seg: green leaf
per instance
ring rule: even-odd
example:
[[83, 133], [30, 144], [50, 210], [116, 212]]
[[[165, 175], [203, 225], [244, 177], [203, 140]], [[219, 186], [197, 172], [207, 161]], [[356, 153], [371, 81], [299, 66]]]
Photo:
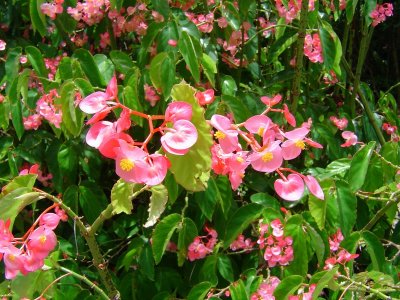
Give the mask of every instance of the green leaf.
[[4, 220], [10, 219], [12, 227], [13, 222], [17, 216], [25, 207], [42, 198], [38, 192], [32, 192], [32, 189], [25, 187], [19, 187], [4, 195], [4, 194], [0, 195], [0, 219], [6, 221]]
[[79, 186], [79, 203], [82, 210], [86, 219], [89, 223], [93, 223], [100, 214], [108, 205], [108, 200], [105, 194], [101, 188], [97, 185], [95, 183], [86, 181], [87, 182], [82, 182]]
[[300, 287], [303, 282], [303, 277], [301, 276], [296, 275], [292, 275], [283, 279], [276, 288], [273, 294], [276, 299], [280, 299], [284, 300], [288, 299], [291, 294], [292, 296], [296, 290]]
[[153, 5], [153, 9], [161, 14], [162, 14], [165, 19], [168, 19], [169, 13], [169, 5], [168, 0], [151, 0], [151, 1]]
[[165, 98], [167, 98], [170, 94], [172, 86], [175, 81], [175, 65], [171, 58], [167, 52], [161, 52], [154, 57], [151, 62], [150, 67], [150, 78], [153, 84], [157, 89], [161, 89]]
[[228, 217], [229, 212], [233, 202], [234, 202], [233, 198], [231, 185], [229, 180], [228, 177], [224, 176], [219, 176], [215, 179], [215, 183], [218, 190], [218, 195], [217, 200], [220, 205], [222, 209], [222, 211], [225, 217]]
[[0, 160], [1, 160], [6, 156], [9, 151], [10, 148], [13, 144], [13, 138], [10, 136], [4, 136], [0, 137]]
[[153, 42], [162, 29], [165, 27], [165, 23], [163, 21], [162, 23], [152, 22], [149, 26], [146, 31], [146, 35], [144, 37], [141, 42], [141, 47], [139, 51], [138, 60], [138, 64], [139, 68], [143, 69], [145, 67], [147, 58], [149, 51], [149, 49], [153, 43]]
[[297, 33], [293, 34], [293, 32], [286, 32], [284, 35], [277, 39], [277, 41], [272, 44], [268, 52], [268, 55], [267, 62], [271, 63], [275, 62], [278, 58], [285, 50], [289, 49], [292, 44], [298, 39], [298, 35]]
[[123, 212], [127, 214], [131, 214], [133, 207], [132, 202], [132, 198], [133, 194], [141, 189], [143, 185], [133, 183], [129, 183], [123, 180], [124, 179], [119, 179], [114, 185], [111, 191], [111, 203], [113, 207], [113, 214], [118, 214]]
[[195, 285], [190, 291], [187, 297], [187, 300], [201, 300], [205, 299], [208, 292], [213, 286], [211, 282], [205, 281], [207, 282], [202, 282]]
[[21, 175], [16, 177], [12, 180], [7, 185], [2, 188], [2, 194], [4, 194], [4, 195], [22, 187], [28, 188], [31, 191], [36, 181], [37, 175], [35, 174], [29, 174], [27, 175]]
[[39, 49], [33, 46], [27, 46], [25, 49], [26, 54], [29, 61], [32, 65], [33, 68], [40, 77], [42, 77], [47, 78], [48, 72], [46, 68], [42, 54]]
[[216, 272], [217, 270], [218, 255], [215, 254], [208, 256], [205, 260], [203, 265], [200, 270], [199, 279], [201, 281], [207, 281], [211, 282], [214, 286], [217, 285], [218, 281], [218, 277]]
[[310, 238], [311, 245], [314, 250], [318, 260], [319, 265], [324, 265], [325, 245], [323, 240], [319, 233], [318, 234], [317, 230], [312, 227], [309, 223], [305, 222], [306, 230]]
[[340, 227], [344, 237], [347, 237], [350, 233], [356, 221], [357, 213], [357, 199], [354, 194], [350, 189], [349, 185], [345, 181], [339, 180], [336, 184], [337, 205], [339, 209], [339, 219]]
[[243, 206], [236, 210], [234, 214], [230, 218], [227, 223], [225, 236], [224, 241], [224, 249], [227, 249], [230, 245], [237, 237], [240, 234], [248, 227], [250, 223], [257, 219], [261, 215], [262, 211], [262, 206], [252, 203], [247, 205]]
[[153, 254], [156, 265], [160, 262], [169, 241], [170, 241], [171, 237], [175, 230], [178, 226], [181, 221], [181, 216], [175, 213], [167, 216], [158, 223], [153, 233], [152, 238], [152, 242]]
[[149, 227], [153, 226], [164, 211], [166, 205], [168, 201], [168, 192], [164, 185], [160, 184], [155, 186], [154, 186], [150, 189], [152, 193], [151, 197], [150, 198], [150, 202], [148, 212], [149, 212], [149, 216], [146, 222], [143, 226], [145, 227]]
[[[21, 47], [17, 47], [15, 48], [11, 48], [7, 53], [7, 57], [4, 67], [5, 65], [5, 73], [7, 77], [8, 84], [11, 85], [14, 80], [17, 76], [19, 72], [19, 64], [20, 64], [19, 60], [22, 52], [22, 48]], [[8, 90], [8, 86], [7, 89], [8, 94]]]
[[213, 87], [215, 86], [215, 74], [217, 74], [217, 68], [216, 61], [214, 61], [211, 57], [204, 53], [203, 52], [202, 59], [202, 65], [204, 73], [210, 82]]
[[334, 31], [329, 23], [321, 20], [321, 26], [319, 29], [319, 34], [321, 42], [324, 61], [324, 67], [328, 70], [333, 70], [337, 75], [341, 75], [340, 63], [342, 55], [342, 47], [339, 39], [337, 35]]
[[60, 171], [64, 180], [64, 184], [67, 186], [75, 183], [78, 175], [79, 161], [79, 151], [77, 146], [67, 141], [60, 147], [57, 155], [57, 159], [59, 166]]
[[181, 53], [196, 83], [200, 81], [200, 67], [199, 62], [202, 55], [201, 46], [199, 40], [191, 36], [187, 32], [183, 31], [179, 40], [178, 46]]
[[281, 204], [277, 199], [270, 195], [266, 193], [257, 193], [250, 196], [250, 198], [251, 202], [254, 203], [261, 205], [266, 208], [272, 208], [279, 212], [281, 205]]
[[356, 9], [358, 1], [359, 0], [348, 0], [346, 4], [346, 14], [347, 24], [350, 24], [352, 22]]
[[10, 101], [11, 117], [12, 123], [16, 132], [18, 139], [21, 139], [24, 133], [24, 129], [22, 113], [22, 105], [19, 97], [19, 93], [17, 90], [18, 82], [18, 78], [15, 78], [11, 85], [11, 86], [8, 91], [9, 92], [8, 97]]
[[186, 189], [190, 191], [201, 191], [205, 189], [210, 176], [211, 166], [211, 150], [212, 142], [211, 129], [204, 117], [204, 109], [199, 105], [197, 100], [194, 95], [195, 91], [191, 86], [182, 83], [174, 86], [171, 93], [172, 98], [176, 101], [184, 101], [191, 104], [193, 113], [191, 121], [197, 129], [198, 137], [196, 144], [190, 148], [189, 152], [182, 156], [167, 154], [167, 156], [171, 163], [170, 171], [174, 176], [177, 183], [181, 185]]
[[[43, 292], [46, 288], [50, 287], [54, 281], [56, 277], [53, 270], [48, 270], [44, 271], [39, 269], [38, 271], [32, 272], [24, 276], [18, 276], [11, 281], [11, 289], [13, 293], [13, 297], [16, 299], [21, 299], [25, 298], [30, 299], [39, 294]], [[43, 296], [47, 298], [52, 298], [51, 293], [54, 289], [50, 288]]]
[[[142, 112], [143, 110], [142, 104], [141, 104], [139, 95], [140, 75], [140, 69], [136, 68], [131, 69], [129, 74], [131, 74], [126, 82], [126, 86], [123, 90], [123, 94], [122, 103], [129, 108], [137, 111]], [[131, 118], [134, 122], [140, 126], [143, 126], [143, 118], [136, 116], [131, 116]]]
[[138, 262], [140, 267], [140, 269], [150, 280], [154, 281], [155, 274], [154, 261], [151, 248], [147, 243], [142, 249], [139, 258]]
[[243, 21], [247, 19], [248, 14], [250, 6], [254, 4], [256, 2], [253, 0], [240, 0], [238, 1], [239, 7], [239, 11], [241, 18]]
[[112, 62], [103, 54], [97, 54], [93, 56], [93, 58], [101, 75], [102, 85], [104, 86], [108, 85], [108, 84], [114, 75], [115, 73], [115, 68]]
[[363, 186], [370, 162], [371, 157], [375, 148], [376, 142], [372, 141], [359, 150], [353, 157], [350, 167], [348, 175], [348, 180], [351, 191], [354, 192], [361, 188]]
[[218, 258], [218, 262], [217, 264], [218, 270], [222, 277], [229, 282], [233, 282], [234, 280], [232, 263], [230, 258], [226, 255], [219, 255]]
[[328, 204], [332, 199], [331, 200], [332, 197], [330, 191], [331, 187], [334, 185], [334, 181], [331, 179], [325, 179], [327, 180], [320, 181], [320, 185], [326, 197], [325, 201], [322, 201], [311, 194], [309, 196], [308, 204], [310, 212], [313, 217], [319, 228], [319, 229], [323, 230], [325, 227], [325, 223], [326, 221]]
[[236, 123], [241, 123], [245, 121], [249, 118], [250, 118], [252, 114], [251, 113], [245, 104], [241, 100], [236, 97], [228, 95], [222, 95], [222, 99], [223, 103], [227, 105], [230, 111], [232, 112], [234, 119]]
[[249, 299], [249, 295], [246, 293], [246, 289], [244, 283], [242, 279], [239, 279], [239, 280], [230, 285], [229, 289], [231, 296], [232, 300], [236, 300]]
[[182, 266], [186, 260], [188, 250], [188, 246], [192, 243], [194, 239], [198, 234], [198, 232], [196, 224], [189, 218], [184, 218], [183, 220], [181, 229], [179, 230], [178, 241], [178, 266]]
[[366, 245], [366, 248], [369, 255], [371, 259], [372, 265], [373, 270], [378, 271], [384, 271], [384, 267], [386, 264], [385, 255], [385, 251], [380, 240], [377, 237], [377, 236], [370, 232], [366, 231], [362, 233], [362, 237]]
[[135, 65], [132, 60], [130, 56], [124, 52], [123, 52], [119, 50], [112, 50], [110, 53], [110, 57], [114, 65], [116, 70], [121, 73], [126, 74], [133, 68], [135, 67]]
[[[313, 293], [312, 300], [316, 300], [321, 293], [323, 289], [327, 288], [328, 287], [330, 282], [335, 280], [335, 278], [334, 278], [337, 273], [338, 269], [338, 267], [334, 267], [334, 268], [328, 271], [325, 271], [317, 273], [311, 278], [310, 283], [315, 283], [317, 284], [315, 289]], [[318, 280], [315, 279], [318, 278]]]
[[44, 15], [41, 10], [41, 6], [44, 2], [44, 0], [30, 0], [29, 5], [29, 9], [33, 30], [39, 32], [41, 36], [45, 36], [47, 32], [46, 20]]
[[364, 17], [366, 25], [367, 26], [371, 25], [372, 21], [372, 19], [370, 16], [372, 12], [376, 7], [377, 3], [377, 0], [366, 0], [363, 6], [362, 14]]
[[293, 244], [294, 260], [285, 268], [289, 274], [305, 276], [308, 270], [308, 248], [306, 236], [303, 230], [303, 220], [301, 215], [294, 215], [287, 220], [285, 227], [285, 235], [293, 237]]
[[78, 49], [74, 52], [73, 57], [76, 57], [79, 61], [84, 72], [89, 80], [93, 86], [99, 87], [101, 86], [105, 86], [107, 83], [104, 84], [104, 79], [103, 79], [95, 61], [93, 57], [89, 51], [85, 49], [81, 48], [79, 49]]
[[63, 114], [62, 117], [62, 124], [65, 128], [72, 136], [77, 137], [80, 135], [83, 125], [84, 120], [84, 116], [80, 109], [75, 106], [75, 97], [76, 87], [73, 82], [67, 82], [62, 86], [60, 96], [61, 96], [60, 101]]
[[222, 93], [223, 95], [227, 95], [234, 96], [236, 93], [238, 89], [235, 81], [232, 76], [228, 75], [226, 75], [221, 78], [221, 85]]

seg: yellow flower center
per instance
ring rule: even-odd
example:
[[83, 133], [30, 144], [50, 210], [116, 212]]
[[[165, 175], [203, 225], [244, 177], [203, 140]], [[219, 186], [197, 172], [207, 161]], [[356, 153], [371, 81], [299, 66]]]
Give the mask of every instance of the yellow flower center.
[[236, 158], [237, 162], [242, 163], [244, 162], [244, 159], [242, 157], [238, 157]]
[[298, 140], [295, 142], [295, 146], [303, 150], [305, 149], [305, 144], [302, 140]]
[[129, 159], [127, 158], [125, 158], [121, 160], [119, 164], [121, 169], [124, 171], [128, 172], [132, 170], [133, 169], [135, 165], [134, 162], [133, 162]]
[[262, 136], [264, 132], [265, 128], [264, 127], [260, 127], [257, 132], [258, 135]]
[[264, 162], [268, 162], [272, 160], [274, 156], [273, 155], [271, 152], [269, 152], [265, 153], [262, 157], [262, 161]]
[[46, 240], [46, 236], [45, 235], [41, 235], [39, 238], [39, 240], [41, 244], [45, 244]]
[[213, 135], [218, 139], [224, 139], [226, 136], [226, 134], [220, 131], [218, 131]]

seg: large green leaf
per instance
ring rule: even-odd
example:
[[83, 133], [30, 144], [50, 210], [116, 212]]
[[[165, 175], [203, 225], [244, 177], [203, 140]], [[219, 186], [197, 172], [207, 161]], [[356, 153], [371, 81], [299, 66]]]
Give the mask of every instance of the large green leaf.
[[166, 23], [162, 22], [163, 23], [152, 22], [147, 29], [145, 37], [142, 39], [138, 57], [138, 65], [140, 68], [144, 68], [145, 66], [149, 50], [149, 49], [153, 43], [153, 42], [162, 29], [164, 28]]
[[2, 195], [4, 195], [9, 193], [19, 188], [24, 187], [29, 189], [30, 190], [32, 189], [35, 183], [37, 176], [36, 174], [29, 174], [25, 175], [21, 175], [17, 177], [16, 177], [12, 180], [6, 185], [2, 188]]
[[82, 210], [86, 219], [89, 223], [93, 223], [100, 214], [108, 205], [108, 200], [103, 190], [99, 186], [92, 182], [86, 181], [79, 184], [79, 203]]
[[324, 271], [317, 273], [311, 278], [310, 283], [316, 283], [317, 285], [313, 293], [312, 299], [314, 300], [318, 299], [318, 297], [321, 293], [323, 289], [327, 288], [329, 286], [330, 282], [335, 280], [335, 278], [334, 278], [337, 273], [338, 269], [338, 267], [334, 267], [334, 268], [328, 271]]
[[33, 68], [40, 77], [42, 77], [47, 78], [48, 72], [46, 68], [42, 54], [39, 49], [33, 46], [27, 46], [25, 49], [26, 54], [29, 61], [32, 65]]
[[121, 73], [126, 74], [132, 69], [135, 65], [129, 55], [119, 50], [114, 50], [110, 52], [110, 57], [114, 65], [116, 70]]
[[157, 89], [161, 89], [163, 93], [164, 97], [168, 97], [170, 93], [172, 86], [175, 81], [175, 64], [172, 59], [167, 52], [161, 52], [154, 57], [151, 62], [150, 67], [150, 78], [153, 84]]
[[113, 214], [118, 214], [123, 212], [127, 214], [131, 214], [133, 208], [132, 201], [132, 196], [144, 186], [142, 185], [133, 183], [129, 183], [123, 180], [124, 179], [119, 179], [114, 185], [111, 191], [111, 203], [113, 207]]
[[158, 223], [154, 230], [152, 237], [152, 242], [153, 254], [156, 265], [161, 261], [161, 259], [170, 240], [172, 235], [180, 223], [182, 219], [180, 215], [175, 213], [167, 216]]
[[345, 237], [349, 235], [356, 221], [357, 215], [357, 199], [352, 191], [351, 191], [348, 183], [339, 179], [336, 183], [336, 196], [337, 204], [339, 211], [339, 221], [342, 232]]
[[64, 185], [67, 186], [75, 183], [78, 175], [79, 161], [79, 151], [78, 147], [74, 144], [67, 141], [60, 146], [57, 156], [57, 160], [59, 165], [59, 169], [62, 175], [64, 181]]
[[150, 190], [152, 194], [150, 198], [149, 209], [148, 208], [149, 216], [146, 222], [143, 226], [145, 227], [149, 227], [153, 226], [164, 211], [167, 203], [168, 201], [168, 192], [165, 186], [161, 184], [154, 186], [153, 185]]
[[37, 295], [41, 293], [46, 289], [49, 288], [46, 293], [44, 293], [43, 297], [50, 298], [54, 289], [50, 287], [56, 278], [54, 270], [38, 270], [34, 272], [31, 272], [24, 276], [18, 276], [11, 281], [10, 285], [11, 285], [10, 289], [12, 290], [14, 299], [33, 299]]
[[202, 56], [200, 41], [196, 38], [191, 36], [187, 32], [183, 31], [179, 40], [178, 46], [181, 53], [195, 81], [198, 82], [200, 81], [200, 59]]
[[372, 265], [373, 270], [378, 271], [383, 271], [386, 263], [385, 256], [385, 251], [380, 240], [378, 239], [376, 235], [368, 231], [366, 231], [362, 233], [362, 237], [365, 243], [367, 251], [371, 259]]
[[319, 34], [321, 42], [324, 61], [324, 65], [327, 70], [333, 70], [337, 75], [341, 75], [340, 63], [342, 55], [342, 48], [340, 40], [335, 32], [332, 28], [330, 24], [324, 21], [321, 21], [321, 26], [319, 29]]
[[200, 191], [205, 190], [210, 175], [211, 167], [211, 150], [212, 142], [211, 129], [204, 117], [204, 110], [198, 103], [194, 95], [195, 91], [192, 87], [183, 83], [174, 86], [171, 93], [172, 98], [176, 101], [184, 101], [191, 104], [193, 113], [191, 122], [195, 125], [198, 133], [198, 139], [195, 145], [190, 148], [189, 152], [182, 156], [167, 154], [167, 156], [171, 163], [170, 172], [174, 175], [176, 182], [183, 186], [186, 189], [192, 191]]
[[283, 279], [279, 284], [274, 291], [273, 295], [274, 295], [276, 299], [280, 299], [285, 300], [289, 298], [289, 296], [294, 294], [294, 293], [300, 286], [303, 282], [303, 277], [301, 276], [296, 275], [292, 275]]
[[79, 61], [84, 72], [89, 80], [93, 86], [97, 86], [98, 87], [106, 85], [107, 83], [104, 84], [104, 80], [93, 57], [89, 51], [85, 49], [81, 48], [75, 51], [73, 56], [77, 58]]
[[240, 207], [229, 219], [227, 223], [225, 236], [224, 241], [224, 249], [228, 248], [233, 241], [248, 227], [250, 223], [256, 220], [261, 215], [262, 211], [262, 206], [252, 203], [247, 205]]
[[274, 63], [278, 58], [285, 50], [289, 49], [292, 44], [296, 41], [297, 41], [298, 35], [297, 33], [290, 32], [286, 32], [283, 36], [279, 37], [277, 41], [272, 44], [268, 52], [268, 56], [267, 61], [269, 63]]
[[19, 99], [20, 94], [18, 90], [17, 90], [19, 78], [15, 78], [10, 87], [8, 90], [8, 97], [10, 102], [11, 116], [11, 120], [17, 135], [18, 139], [21, 139], [24, 133], [24, 129], [22, 113], [22, 106], [20, 98]]
[[73, 82], [67, 82], [62, 86], [60, 96], [61, 107], [63, 112], [62, 119], [62, 124], [65, 128], [72, 136], [77, 137], [80, 135], [83, 125], [84, 120], [84, 116], [80, 109], [75, 106], [75, 99], [76, 87]]
[[200, 270], [199, 276], [199, 280], [202, 281], [208, 281], [212, 283], [213, 285], [217, 285], [218, 281], [217, 270], [218, 255], [217, 254], [213, 254], [213, 255], [208, 256], [205, 260]]
[[44, 15], [41, 10], [41, 4], [43, 4], [45, 0], [30, 0], [29, 5], [30, 18], [31, 18], [33, 30], [39, 32], [41, 36], [45, 36], [47, 32], [46, 20]]
[[230, 285], [229, 290], [231, 295], [231, 299], [234, 300], [249, 299], [249, 295], [247, 294], [246, 289], [244, 283], [242, 279], [237, 280], [235, 283]]
[[212, 86], [215, 86], [215, 74], [217, 74], [217, 67], [216, 63], [211, 57], [204, 53], [203, 52], [202, 59], [202, 63], [203, 71], [207, 78], [210, 82]]
[[222, 277], [229, 282], [233, 282], [234, 280], [234, 276], [232, 264], [231, 259], [226, 255], [219, 255], [217, 264], [218, 270]]
[[178, 240], [178, 266], [182, 266], [187, 258], [188, 246], [192, 243], [194, 239], [198, 234], [198, 232], [196, 224], [189, 218], [184, 218], [182, 224], [182, 226], [179, 231]]
[[365, 182], [366, 176], [370, 162], [371, 157], [375, 148], [376, 142], [373, 141], [366, 145], [357, 152], [353, 157], [350, 167], [348, 175], [348, 180], [351, 191], [354, 192], [361, 188]]
[[[6, 61], [4, 65], [5, 69], [5, 73], [7, 77], [8, 85], [11, 85], [13, 81], [17, 76], [19, 72], [19, 64], [20, 64], [19, 60], [22, 52], [22, 48], [21, 47], [17, 47], [15, 48], [11, 48], [7, 53], [7, 57]], [[10, 86], [8, 86], [6, 90], [7, 92], [9, 88], [9, 87]]]
[[310, 212], [313, 217], [319, 228], [319, 229], [323, 230], [325, 228], [325, 224], [327, 215], [327, 210], [329, 202], [333, 201], [332, 197], [332, 193], [330, 191], [331, 187], [334, 185], [334, 181], [331, 179], [327, 179], [323, 181], [320, 181], [320, 185], [323, 190], [325, 196], [326, 195], [325, 201], [322, 201], [311, 194], [309, 196], [308, 204]]
[[195, 285], [190, 291], [187, 297], [187, 300], [202, 300], [206, 298], [206, 296], [213, 285], [210, 282], [206, 281], [207, 282], [202, 282]]
[[303, 230], [303, 220], [301, 215], [294, 215], [287, 220], [285, 227], [285, 235], [291, 236], [293, 239], [293, 245], [294, 259], [286, 268], [289, 274], [293, 275], [297, 275], [306, 276], [308, 269], [308, 246], [306, 236]]
[[231, 112], [232, 112], [234, 119], [236, 123], [240, 123], [244, 122], [249, 118], [251, 117], [251, 114], [249, 110], [245, 104], [241, 100], [236, 97], [228, 95], [223, 95], [221, 98], [224, 104], [226, 104]]

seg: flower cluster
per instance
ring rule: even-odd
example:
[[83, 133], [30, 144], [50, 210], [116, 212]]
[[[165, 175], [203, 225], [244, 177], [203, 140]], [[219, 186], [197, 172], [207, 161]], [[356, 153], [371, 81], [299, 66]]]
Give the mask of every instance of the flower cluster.
[[315, 284], [310, 284], [308, 288], [308, 292], [304, 292], [304, 289], [300, 289], [298, 295], [293, 295], [288, 298], [290, 300], [312, 300], [313, 298], [313, 294], [315, 290], [317, 285]]
[[249, 238], [244, 238], [246, 237], [242, 234], [240, 234], [237, 238], [236, 240], [231, 243], [230, 248], [232, 251], [247, 250], [249, 251], [253, 249], [253, 246], [256, 244]]
[[61, 108], [54, 103], [55, 99], [59, 97], [56, 89], [52, 89], [48, 94], [44, 94], [36, 103], [36, 112], [38, 113], [23, 118], [23, 122], [25, 130], [36, 130], [40, 126], [43, 119], [45, 119], [51, 124], [58, 128], [59, 128], [62, 121], [62, 113]]
[[[86, 113], [95, 115], [87, 122], [92, 125], [86, 136], [86, 142], [91, 146], [98, 149], [103, 156], [116, 160], [116, 172], [120, 177], [129, 182], [142, 183], [149, 185], [157, 185], [163, 181], [170, 166], [167, 156], [156, 153], [150, 154], [147, 150], [147, 145], [157, 131], [162, 134], [161, 143], [164, 150], [169, 153], [176, 155], [185, 155], [196, 142], [198, 137], [196, 127], [191, 123], [192, 113], [192, 108], [190, 104], [178, 101], [170, 103], [167, 108], [164, 116], [150, 116], [130, 109], [119, 103], [117, 80], [115, 75], [109, 83], [105, 92], [98, 91], [89, 95], [79, 102], [80, 109]], [[131, 114], [147, 119], [149, 123], [150, 133], [144, 142], [135, 141], [126, 131], [131, 128]], [[102, 121], [115, 108], [121, 108], [122, 112], [116, 122]], [[165, 120], [158, 128], [154, 128], [153, 120]]]
[[376, 8], [371, 12], [370, 17], [373, 19], [372, 24], [373, 27], [377, 26], [378, 24], [384, 22], [388, 16], [393, 16], [393, 4], [389, 3], [384, 3], [382, 4], [377, 4]]
[[331, 116], [330, 119], [333, 124], [340, 130], [344, 130], [347, 126], [348, 125], [348, 121], [346, 117], [340, 118], [340, 119], [335, 116]]
[[340, 229], [338, 229], [338, 231], [329, 238], [329, 243], [331, 252], [335, 253], [334, 254], [333, 256], [325, 260], [325, 264], [324, 268], [325, 270], [329, 270], [333, 268], [336, 264], [341, 264], [343, 265], [359, 256], [358, 254], [352, 254], [347, 251], [348, 250], [342, 249], [340, 248], [340, 244], [341, 242], [344, 238], [342, 234]]
[[[228, 175], [233, 189], [237, 189], [242, 182], [247, 167], [251, 165], [254, 170], [267, 173], [277, 172], [281, 178], [274, 183], [275, 189], [279, 196], [288, 201], [297, 201], [303, 196], [305, 182], [310, 192], [320, 199], [324, 199], [323, 193], [317, 181], [311, 175], [305, 176], [290, 169], [281, 167], [284, 160], [292, 160], [298, 157], [307, 145], [318, 148], [323, 147], [319, 144], [306, 137], [310, 131], [311, 123], [304, 123], [301, 127], [285, 132], [266, 115], [270, 111], [282, 113], [290, 125], [295, 126], [296, 122], [293, 115], [289, 111], [286, 105], [281, 109], [272, 108], [283, 99], [279, 94], [273, 97], [261, 97], [261, 101], [267, 105], [267, 109], [262, 114], [251, 117], [241, 124], [235, 124], [227, 117], [217, 114], [212, 116], [210, 123], [216, 130], [214, 134], [216, 141], [212, 148], [212, 169], [217, 174]], [[245, 140], [252, 151], [244, 150], [239, 142], [239, 136]], [[287, 177], [283, 175], [282, 171], [293, 173]], [[246, 128], [245, 132], [242, 127]]]
[[84, 21], [88, 25], [93, 25], [99, 23], [103, 19], [105, 12], [105, 7], [110, 5], [108, 0], [95, 0], [97, 1], [89, 0], [85, 0], [82, 2], [78, 2], [75, 8], [69, 7], [68, 6], [67, 13], [70, 15], [77, 21]]
[[316, 63], [323, 63], [324, 59], [323, 58], [322, 51], [322, 47], [319, 34], [315, 32], [312, 36], [309, 34], [306, 35], [304, 45], [304, 55], [308, 57], [311, 62]]
[[[279, 0], [275, 0], [275, 5], [277, 10], [280, 17], [285, 19], [287, 24], [291, 23], [298, 15], [301, 9], [302, 4], [302, 0], [290, 0], [285, 2], [287, 3], [283, 3], [286, 1]], [[309, 12], [314, 10], [314, 4], [315, 0], [309, 0], [308, 5]]]
[[202, 259], [207, 255], [213, 252], [213, 250], [217, 242], [218, 233], [215, 230], [211, 228], [205, 227], [205, 231], [207, 232], [207, 236], [199, 236], [195, 238], [193, 242], [189, 245], [188, 249], [187, 258], [191, 261], [197, 260], [198, 259]]
[[279, 278], [274, 276], [270, 276], [270, 277], [262, 282], [259, 287], [257, 291], [251, 295], [250, 300], [275, 300], [275, 298], [273, 294], [276, 288], [279, 284], [280, 283], [280, 279]]
[[44, 265], [44, 260], [57, 245], [57, 238], [53, 230], [58, 226], [60, 220], [66, 221], [67, 217], [64, 211], [55, 206], [55, 213], [44, 212], [22, 238], [15, 238], [9, 229], [11, 221], [0, 220], [0, 259], [3, 259], [5, 266], [5, 276], [8, 280], [14, 278], [18, 273], [22, 273], [24, 275], [39, 269]]
[[283, 266], [288, 265], [294, 258], [292, 245], [293, 241], [292, 237], [284, 235], [284, 230], [283, 225], [280, 219], [274, 219], [270, 224], [266, 223], [261, 223], [259, 228], [260, 236], [257, 242], [259, 245], [260, 249], [264, 250], [264, 258], [268, 264], [268, 267], [272, 268], [278, 265]]
[[62, 13], [63, 12], [63, 8], [62, 4], [64, 3], [64, 0], [54, 0], [54, 2], [50, 3], [45, 3], [41, 4], [41, 10], [43, 14], [49, 16], [52, 20], [56, 19], [56, 17], [57, 15]]

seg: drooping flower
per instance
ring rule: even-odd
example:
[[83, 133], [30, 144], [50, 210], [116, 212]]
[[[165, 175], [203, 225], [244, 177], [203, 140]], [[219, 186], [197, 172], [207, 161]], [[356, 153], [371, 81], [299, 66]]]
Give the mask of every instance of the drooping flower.
[[274, 182], [274, 186], [275, 190], [280, 197], [285, 200], [290, 201], [295, 201], [299, 200], [302, 196], [304, 192], [304, 183], [301, 177], [297, 174], [289, 174], [286, 180], [282, 179], [278, 179]]
[[238, 141], [238, 134], [237, 130], [233, 129], [231, 121], [227, 117], [220, 115], [216, 114], [211, 117], [210, 123], [213, 127], [217, 129], [214, 135], [217, 139], [223, 151], [226, 153], [232, 152], [240, 148]]
[[297, 157], [301, 154], [301, 151], [305, 149], [305, 144], [304, 139], [309, 132], [309, 129], [308, 129], [304, 127], [300, 127], [288, 132], [286, 132], [283, 134], [288, 140], [282, 143], [281, 147], [282, 149], [282, 155], [285, 160], [291, 160]]
[[281, 141], [276, 141], [269, 143], [266, 147], [262, 147], [260, 151], [255, 151], [249, 155], [249, 160], [254, 170], [262, 172], [270, 173], [274, 171], [279, 168], [282, 164], [283, 160], [282, 154], [282, 150], [280, 146]]
[[183, 155], [187, 153], [192, 146], [196, 143], [198, 136], [197, 130], [195, 126], [189, 121], [181, 119], [174, 123], [172, 128], [165, 128], [166, 133], [161, 138], [161, 142], [164, 149], [168, 152], [172, 154], [179, 155]]
[[342, 144], [341, 147], [349, 147], [357, 144], [358, 140], [357, 136], [354, 133], [350, 131], [345, 131], [343, 132], [342, 133], [342, 137], [346, 140], [345, 143]]

